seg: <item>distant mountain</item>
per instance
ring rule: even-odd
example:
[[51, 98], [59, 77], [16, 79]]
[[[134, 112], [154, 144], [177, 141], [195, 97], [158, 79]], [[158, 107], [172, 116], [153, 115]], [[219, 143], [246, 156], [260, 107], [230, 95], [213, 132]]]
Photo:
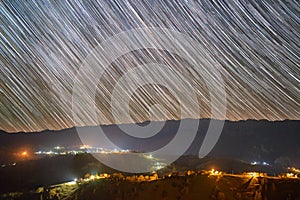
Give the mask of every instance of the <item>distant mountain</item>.
[[[244, 162], [240, 160], [228, 158], [218, 157], [207, 157], [200, 159], [196, 156], [188, 155], [180, 157], [177, 161], [176, 161], [172, 164], [171, 168], [176, 171], [181, 171], [179, 172], [190, 170], [197, 170], [195, 171], [204, 170], [209, 170], [213, 169], [221, 171], [228, 173], [232, 173], [239, 174], [245, 172], [251, 172], [255, 171], [260, 172], [264, 172], [270, 175], [276, 175], [282, 172], [283, 172], [287, 171], [285, 170], [287, 169], [276, 166], [277, 167], [266, 165], [252, 165], [246, 162]], [[165, 170], [166, 172], [166, 169], [162, 169]]]
[[[248, 161], [253, 161], [266, 162], [271, 164], [276, 163], [289, 165], [294, 163], [299, 164], [300, 150], [300, 136], [299, 132], [300, 128], [300, 121], [293, 121], [289, 120], [272, 122], [265, 120], [255, 121], [257, 120], [247, 120], [234, 122], [230, 121], [226, 121], [220, 138], [215, 147], [208, 156], [219, 157], [226, 157]], [[59, 145], [64, 146], [71, 146], [78, 145], [82, 143], [76, 131], [76, 128], [72, 128], [58, 131], [52, 131], [48, 130], [37, 133], [10, 133], [0, 132], [0, 151], [4, 152], [8, 149], [13, 149], [24, 147], [29, 147], [33, 149], [38, 148], [43, 146], [52, 147]], [[173, 121], [166, 121], [164, 127], [158, 134], [146, 139], [140, 138], [135, 138], [127, 134], [124, 134], [117, 125], [106, 125], [101, 127], [110, 139], [113, 142], [122, 148], [126, 149], [130, 149], [148, 152], [160, 148], [169, 142], [175, 135], [181, 121]], [[210, 119], [200, 119], [196, 138], [185, 154], [197, 155], [208, 127]], [[88, 133], [92, 131], [97, 131], [99, 127], [81, 127], [80, 129]], [[130, 128], [132, 124], [123, 124], [120, 128]], [[144, 126], [150, 122], [144, 122], [137, 125]], [[163, 122], [152, 122], [158, 126]], [[188, 129], [185, 134], [190, 134]], [[190, 121], [195, 119], [185, 119]]]
[[290, 162], [300, 164], [300, 147], [299, 143], [300, 139], [300, 121], [279, 121], [271, 122], [264, 120], [259, 121], [251, 120], [235, 122], [226, 122], [221, 136], [218, 143], [210, 154], [212, 156], [216, 156], [231, 157], [246, 160], [258, 161], [262, 162], [275, 163], [279, 164], [283, 161], [286, 165], [290, 165]]

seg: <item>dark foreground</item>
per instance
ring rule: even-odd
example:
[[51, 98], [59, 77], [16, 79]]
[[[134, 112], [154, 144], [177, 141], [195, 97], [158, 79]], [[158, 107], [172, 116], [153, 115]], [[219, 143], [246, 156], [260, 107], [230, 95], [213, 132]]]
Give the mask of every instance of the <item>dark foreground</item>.
[[245, 175], [225, 175], [194, 174], [183, 176], [175, 175], [163, 178], [153, 181], [142, 179], [130, 180], [125, 178], [117, 178], [115, 177], [106, 179], [92, 180], [85, 182], [72, 182], [51, 186], [47, 188], [40, 188], [34, 191], [27, 193], [13, 193], [2, 195], [2, 199], [66, 199], [70, 200], [77, 199], [102, 199], [112, 200], [121, 199], [126, 199], [130, 200], [137, 199], [149, 200], [156, 199], [198, 199], [205, 200], [214, 199], [225, 200], [225, 199], [258, 200], [272, 199], [273, 200], [300, 199], [300, 179], [293, 178], [259, 177], [253, 177]]

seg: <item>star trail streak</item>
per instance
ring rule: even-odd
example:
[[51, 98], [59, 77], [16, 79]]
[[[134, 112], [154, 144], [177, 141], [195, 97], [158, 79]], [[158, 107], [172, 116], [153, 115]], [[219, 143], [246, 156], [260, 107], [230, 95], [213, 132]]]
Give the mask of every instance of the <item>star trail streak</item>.
[[[157, 27], [182, 32], [200, 43], [216, 62], [220, 64], [227, 95], [227, 110], [226, 119], [231, 120], [258, 119], [278, 120], [289, 119], [300, 120], [300, 71], [299, 60], [300, 11], [299, 1], [260, 1], [256, 0], [242, 1], [213, 1], [209, 0], [197, 1], [124, 1], [120, 0], [104, 1], [29, 1], [5, 0], [0, 3], [1, 20], [0, 99], [0, 129], [11, 132], [22, 131], [37, 131], [47, 129], [61, 129], [74, 126], [72, 111], [72, 90], [78, 69], [86, 57], [95, 47], [108, 38], [121, 32], [138, 28]], [[111, 117], [109, 102], [113, 87], [124, 74], [140, 64], [156, 62], [167, 66], [178, 73], [182, 72], [191, 77], [192, 85], [197, 92], [201, 113], [191, 112], [190, 118], [210, 118], [210, 99], [204, 81], [194, 76], [192, 69], [185, 60], [169, 52], [153, 49], [142, 49], [122, 56], [112, 63], [102, 80], [96, 100], [97, 108], [106, 114], [106, 120], [99, 119], [98, 124], [116, 123]], [[178, 103], [165, 87], [157, 85], [148, 85], [136, 91], [130, 104], [132, 119], [136, 122], [148, 120], [147, 111], [151, 105], [161, 102], [167, 112], [159, 120], [178, 119]], [[148, 71], [149, 76], [155, 76], [155, 72]], [[174, 83], [174, 87], [180, 90], [181, 86]], [[173, 76], [162, 74], [167, 78]], [[88, 115], [81, 118], [89, 119]], [[186, 109], [193, 109], [186, 105]]]

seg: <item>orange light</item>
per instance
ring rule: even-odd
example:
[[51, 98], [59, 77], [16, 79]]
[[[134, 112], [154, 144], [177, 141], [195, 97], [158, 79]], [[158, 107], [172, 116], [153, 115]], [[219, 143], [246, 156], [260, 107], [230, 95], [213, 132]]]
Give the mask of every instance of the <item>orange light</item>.
[[24, 153], [23, 151], [21, 155], [23, 156], [27, 156], [28, 152], [27, 154], [27, 151], [24, 151]]

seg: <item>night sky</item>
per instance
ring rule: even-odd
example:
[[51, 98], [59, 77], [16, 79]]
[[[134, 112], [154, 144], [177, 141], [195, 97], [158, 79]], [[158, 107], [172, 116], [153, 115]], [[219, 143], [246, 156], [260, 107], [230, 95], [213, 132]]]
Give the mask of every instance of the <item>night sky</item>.
[[[231, 120], [259, 119], [276, 120], [291, 119], [300, 120], [300, 59], [299, 38], [300, 32], [299, 1], [249, 1], [245, 2], [231, 1], [215, 1], [206, 0], [196, 3], [192, 1], [126, 1], [118, 0], [102, 2], [82, 1], [25, 1], [5, 0], [0, 3], [1, 20], [0, 35], [1, 48], [0, 63], [0, 129], [10, 132], [23, 131], [38, 131], [46, 129], [60, 129], [72, 127], [79, 124], [73, 123], [72, 102], [72, 90], [81, 65], [92, 50], [110, 37], [123, 31], [151, 27], [169, 29], [183, 33], [199, 43], [203, 52], [211, 56], [219, 66], [226, 93], [226, 119]], [[119, 79], [131, 70], [144, 63], [160, 63], [172, 71], [173, 75], [166, 74], [144, 69], [139, 77], [133, 75], [133, 80], [146, 79], [156, 80], [169, 79], [181, 74], [186, 74], [187, 79], [196, 94], [200, 110], [187, 103], [180, 108], [178, 102], [168, 89], [158, 84], [145, 85], [134, 92], [130, 106], [130, 120], [121, 116], [118, 122], [140, 122], [151, 119], [159, 120], [180, 119], [180, 109], [186, 109], [189, 118], [211, 118], [210, 98], [207, 86], [203, 80], [211, 77], [198, 77], [193, 69], [210, 70], [216, 67], [212, 63], [193, 66], [186, 60], [168, 51], [151, 49], [142, 49], [123, 55], [111, 63], [109, 68], [101, 78], [98, 84], [98, 92], [95, 98], [96, 106], [100, 114], [97, 120], [90, 118], [88, 110], [78, 114], [84, 123], [79, 125], [111, 124], [116, 123], [111, 114], [110, 96]], [[158, 102], [165, 107], [165, 113], [159, 113], [152, 118], [147, 113], [150, 107]], [[184, 92], [183, 83], [174, 81], [172, 89]], [[111, 49], [106, 49], [107, 53], [113, 53]], [[122, 103], [123, 95], [118, 100]], [[84, 110], [85, 102], [81, 102]], [[88, 96], [88, 92], [81, 95]], [[89, 79], [84, 84], [89, 84]]]

